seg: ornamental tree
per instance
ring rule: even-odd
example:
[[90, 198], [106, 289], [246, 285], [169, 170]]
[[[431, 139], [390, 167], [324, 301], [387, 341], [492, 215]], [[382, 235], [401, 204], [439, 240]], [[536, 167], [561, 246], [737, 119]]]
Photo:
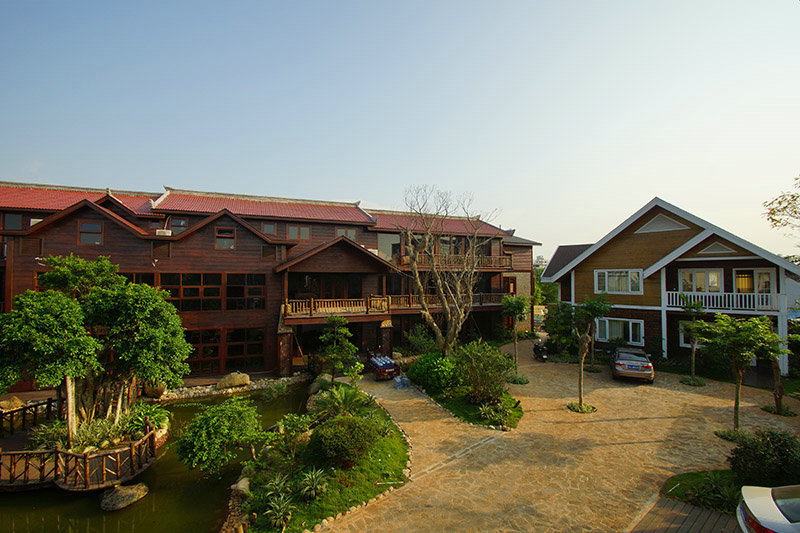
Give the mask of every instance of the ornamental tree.
[[746, 367], [755, 359], [776, 360], [782, 354], [789, 351], [781, 347], [782, 339], [772, 329], [772, 324], [770, 318], [764, 316], [745, 319], [741, 318], [733, 318], [728, 315], [717, 313], [714, 323], [701, 322], [699, 327], [700, 337], [705, 345], [702, 349], [708, 353], [730, 358], [733, 364], [733, 371], [736, 382], [734, 409], [734, 431], [739, 431], [739, 412], [741, 387]]
[[688, 298], [685, 294], [681, 294], [682, 305], [682, 309], [691, 321], [683, 325], [684, 335], [689, 337], [691, 345], [691, 381], [693, 384], [698, 383], [695, 372], [696, 364], [696, 353], [698, 345], [698, 340], [700, 332], [700, 318], [705, 312], [701, 301], [690, 302]]
[[320, 340], [323, 344], [322, 357], [324, 364], [330, 367], [331, 373], [331, 384], [334, 385], [334, 378], [336, 371], [342, 371], [354, 361], [354, 356], [358, 351], [357, 347], [350, 342], [352, 334], [347, 327], [348, 322], [345, 318], [338, 316], [331, 316], [326, 319], [326, 324], [325, 332], [320, 336]]
[[[586, 327], [586, 335], [590, 336], [591, 367], [595, 365], [595, 349], [596, 323], [597, 319], [604, 317], [611, 310], [613, 306], [606, 293], [602, 293], [593, 298], [585, 297], [584, 302], [575, 308], [575, 318], [576, 326], [581, 325]], [[580, 338], [580, 333], [577, 334]], [[583, 360], [580, 364], [583, 365]]]

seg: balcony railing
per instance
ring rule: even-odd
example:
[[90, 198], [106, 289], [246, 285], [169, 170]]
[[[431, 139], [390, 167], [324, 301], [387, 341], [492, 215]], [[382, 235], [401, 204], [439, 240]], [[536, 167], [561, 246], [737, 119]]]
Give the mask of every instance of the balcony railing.
[[668, 291], [667, 296], [667, 307], [683, 307], [685, 297], [690, 303], [700, 302], [704, 309], [710, 311], [778, 311], [780, 307], [780, 299], [785, 297], [785, 294], [769, 293], [730, 293], [724, 292], [712, 293], [686, 292]]
[[[511, 268], [513, 259], [509, 256], [495, 256], [479, 255], [475, 257], [471, 257], [466, 255], [450, 255], [446, 254], [442, 255], [420, 255], [418, 262], [418, 266], [428, 266], [435, 265], [443, 267], [461, 267], [469, 261], [475, 260], [477, 268]], [[402, 259], [402, 265], [410, 265], [410, 257], [405, 255]]]
[[[391, 295], [389, 296], [370, 296], [365, 298], [349, 299], [317, 299], [287, 300], [284, 308], [285, 316], [290, 317], [364, 314], [385, 314], [394, 311], [422, 308], [419, 295]], [[500, 305], [507, 293], [475, 293], [473, 297], [473, 307]], [[424, 295], [425, 302], [429, 308], [440, 307], [440, 301], [437, 295]]]

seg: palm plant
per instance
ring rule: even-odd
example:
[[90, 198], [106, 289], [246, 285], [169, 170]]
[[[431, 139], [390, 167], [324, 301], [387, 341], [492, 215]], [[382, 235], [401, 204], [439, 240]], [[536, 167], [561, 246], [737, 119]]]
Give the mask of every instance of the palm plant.
[[315, 500], [326, 492], [328, 487], [328, 475], [323, 469], [313, 468], [305, 473], [304, 472], [298, 484], [299, 492], [306, 498], [310, 500]]

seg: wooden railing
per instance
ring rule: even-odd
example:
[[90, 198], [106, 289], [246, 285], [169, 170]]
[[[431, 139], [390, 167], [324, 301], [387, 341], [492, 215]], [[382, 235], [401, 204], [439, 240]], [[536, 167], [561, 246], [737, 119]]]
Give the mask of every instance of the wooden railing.
[[[477, 268], [510, 268], [512, 265], [512, 257], [505, 255], [496, 256], [484, 255], [471, 256], [463, 255], [437, 254], [422, 254], [418, 257], [417, 264], [420, 266], [426, 266], [435, 265], [445, 267], [460, 267], [468, 263], [474, 261]], [[405, 255], [402, 259], [402, 263], [406, 265], [410, 264], [410, 257]]]
[[80, 454], [62, 450], [0, 452], [0, 487], [19, 488], [30, 488], [40, 485], [54, 484], [63, 489], [71, 491], [82, 491], [106, 488], [130, 480], [153, 463], [156, 457], [157, 447], [155, 428], [150, 427], [145, 436], [123, 448]]
[[782, 294], [768, 293], [761, 294], [757, 293], [711, 293], [667, 291], [667, 307], [682, 307], [685, 299], [691, 302], [700, 302], [704, 309], [711, 311], [738, 310], [761, 311], [779, 311], [779, 299], [786, 296]]
[[51, 397], [46, 400], [32, 403], [12, 410], [0, 411], [0, 438], [7, 434], [12, 434], [18, 429], [24, 430], [43, 421], [50, 420], [60, 417], [61, 407], [60, 402]]
[[[290, 317], [359, 314], [390, 313], [394, 309], [410, 309], [421, 308], [420, 297], [416, 295], [391, 295], [389, 296], [371, 296], [359, 299], [322, 299], [288, 300], [285, 304], [285, 316]], [[473, 307], [477, 307], [489, 305], [499, 305], [507, 293], [478, 293], [473, 295]], [[438, 296], [434, 295], [424, 295], [425, 301], [428, 307], [440, 307], [440, 302]]]

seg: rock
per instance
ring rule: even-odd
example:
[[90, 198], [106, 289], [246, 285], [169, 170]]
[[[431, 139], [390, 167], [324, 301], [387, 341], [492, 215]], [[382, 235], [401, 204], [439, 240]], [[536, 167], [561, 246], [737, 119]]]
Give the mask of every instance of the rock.
[[250, 384], [250, 379], [249, 375], [238, 372], [234, 372], [220, 379], [220, 381], [216, 385], [216, 389], [219, 390], [236, 387], [246, 386]]
[[3, 411], [11, 410], [23, 407], [27, 404], [15, 396], [11, 396], [11, 397], [5, 400], [0, 401], [0, 410], [5, 410]]
[[306, 411], [310, 413], [314, 411], [317, 397], [318, 397], [318, 393], [317, 393], [310, 395], [307, 400], [306, 407]]
[[143, 394], [145, 397], [157, 399], [162, 397], [166, 390], [166, 384], [158, 384], [149, 382], [144, 385], [143, 390]]
[[308, 389], [309, 394], [315, 394], [320, 391], [324, 383], [329, 383], [332, 378], [330, 374], [324, 373], [318, 376], [309, 386]]
[[108, 490], [103, 494], [100, 506], [103, 511], [112, 511], [124, 508], [134, 503], [148, 494], [148, 488], [143, 482], [135, 485], [125, 486], [120, 485]]
[[243, 477], [235, 484], [231, 486], [234, 495], [238, 493], [246, 496], [250, 494], [250, 479], [246, 477]]

